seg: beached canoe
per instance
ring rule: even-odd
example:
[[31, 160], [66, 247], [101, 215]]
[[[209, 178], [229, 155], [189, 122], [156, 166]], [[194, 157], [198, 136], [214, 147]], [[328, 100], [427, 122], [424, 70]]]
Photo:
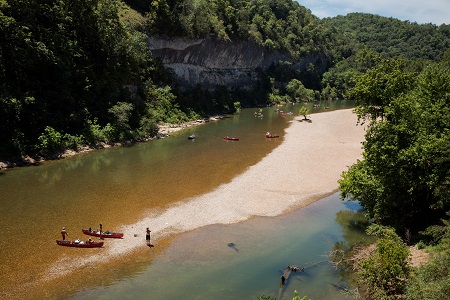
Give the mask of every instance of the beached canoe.
[[266, 134], [266, 138], [278, 138], [279, 136], [280, 135], [276, 135], [268, 134], [270, 135]]
[[124, 233], [119, 233], [106, 231], [101, 233], [101, 236], [100, 233], [98, 231], [94, 231], [87, 229], [82, 229], [82, 232], [87, 235], [98, 237], [107, 238], [123, 238]]
[[56, 240], [57, 245], [72, 247], [85, 248], [89, 248], [102, 247], [104, 243], [105, 242], [89, 242], [89, 243], [81, 241], [79, 242], [70, 241], [66, 240]]
[[229, 137], [225, 137], [222, 139], [226, 140], [233, 141], [239, 141], [239, 138]]

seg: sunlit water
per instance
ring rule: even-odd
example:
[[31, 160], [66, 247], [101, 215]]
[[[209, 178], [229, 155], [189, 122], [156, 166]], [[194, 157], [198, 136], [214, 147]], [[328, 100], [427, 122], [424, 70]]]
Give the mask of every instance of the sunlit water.
[[[80, 228], [95, 227], [101, 222], [106, 229], [113, 230], [121, 225], [133, 223], [151, 210], [164, 208], [190, 197], [203, 194], [230, 180], [250, 166], [255, 164], [282, 142], [284, 129], [288, 126], [291, 115], [282, 116], [271, 107], [263, 109], [263, 119], [254, 116], [255, 109], [244, 109], [241, 113], [222, 120], [195, 127], [173, 134], [168, 138], [130, 146], [96, 151], [63, 160], [45, 163], [38, 166], [0, 172], [0, 224], [4, 234], [0, 242], [0, 299], [11, 289], [25, 289], [37, 286], [48, 268], [62, 257], [72, 257], [87, 256], [98, 249], [87, 249], [83, 252], [71, 251], [56, 245], [55, 240], [60, 238], [61, 226], [67, 227], [70, 239], [83, 238]], [[350, 107], [352, 103], [340, 102], [322, 103], [321, 107], [329, 106], [330, 110]], [[298, 113], [299, 104], [280, 107], [284, 111]], [[266, 131], [280, 134], [282, 138], [269, 140], [263, 136]], [[226, 135], [240, 137], [240, 142], [227, 142], [222, 139]], [[194, 131], [198, 138], [193, 141], [186, 139]], [[46, 291], [44, 286], [43, 292], [58, 295], [57, 291]], [[211, 249], [209, 255], [217, 250]]]
[[[340, 280], [334, 265], [329, 263], [329, 255], [333, 248], [334, 243], [362, 239], [362, 232], [352, 227], [352, 218], [359, 206], [353, 203], [342, 202], [337, 193], [305, 208], [287, 215], [273, 218], [258, 218], [239, 224], [210, 226], [183, 235], [176, 239], [165, 253], [144, 270], [134, 276], [122, 278], [110, 286], [93, 289], [80, 292], [71, 299], [111, 299], [115, 297], [122, 299], [182, 299], [186, 300], [203, 299], [251, 299], [262, 294], [280, 297], [276, 299], [293, 299], [294, 290], [313, 299], [346, 299], [346, 295], [343, 291], [347, 285]], [[280, 289], [281, 270], [288, 265], [304, 266], [305, 271], [291, 274], [284, 289]], [[351, 211], [347, 214], [337, 222], [336, 217], [339, 211]]]

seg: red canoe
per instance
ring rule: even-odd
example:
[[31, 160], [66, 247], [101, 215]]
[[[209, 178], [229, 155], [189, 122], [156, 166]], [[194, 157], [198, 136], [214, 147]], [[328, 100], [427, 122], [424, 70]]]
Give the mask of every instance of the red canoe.
[[82, 232], [87, 235], [98, 237], [107, 238], [123, 238], [124, 233], [107, 232], [109, 231], [102, 232], [101, 236], [100, 233], [96, 231], [91, 231], [88, 229], [82, 229]]
[[239, 141], [239, 138], [227, 137], [222, 138], [225, 140], [234, 141]]
[[71, 247], [88, 248], [102, 247], [104, 243], [102, 242], [91, 242], [89, 243], [81, 241], [77, 243], [73, 242], [74, 241], [62, 240], [56, 240], [56, 242], [58, 245]]

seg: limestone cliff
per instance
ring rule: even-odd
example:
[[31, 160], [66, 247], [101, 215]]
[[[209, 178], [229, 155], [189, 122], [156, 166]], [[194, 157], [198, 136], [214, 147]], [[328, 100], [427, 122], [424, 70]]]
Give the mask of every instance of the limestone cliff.
[[165, 66], [173, 70], [180, 82], [182, 86], [189, 87], [199, 85], [207, 89], [213, 89], [218, 86], [226, 86], [229, 88], [235, 88], [250, 89], [254, 86], [258, 79], [256, 68], [268, 66], [267, 56], [263, 48], [250, 41], [237, 42], [225, 41], [217, 41], [212, 37], [194, 40], [177, 38], [178, 39], [169, 39], [154, 37], [149, 38], [149, 46], [155, 56], [160, 58]]
[[[204, 88], [210, 90], [217, 88], [219, 86], [225, 86], [231, 89], [238, 88], [248, 90], [253, 89], [256, 85], [259, 79], [259, 74], [258, 70], [265, 70], [274, 63], [280, 61], [293, 61], [287, 52], [268, 52], [262, 47], [251, 41], [218, 41], [212, 35], [211, 37], [200, 39], [194, 39], [149, 37], [148, 42], [149, 48], [156, 57], [160, 58], [165, 66], [173, 70], [179, 81], [182, 87], [189, 88], [199, 85]], [[304, 61], [294, 65], [295, 68], [306, 69], [306, 59]]]

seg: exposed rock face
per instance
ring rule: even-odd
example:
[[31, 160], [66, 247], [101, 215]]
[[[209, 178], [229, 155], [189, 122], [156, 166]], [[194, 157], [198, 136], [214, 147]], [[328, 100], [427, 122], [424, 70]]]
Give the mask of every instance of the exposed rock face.
[[281, 60], [290, 60], [289, 54], [273, 53], [269, 54], [260, 46], [250, 41], [230, 42], [232, 41], [218, 41], [212, 37], [194, 40], [177, 38], [178, 39], [171, 39], [156, 37], [151, 37], [148, 41], [149, 47], [154, 55], [162, 60], [163, 64], [174, 71], [180, 81], [181, 85], [188, 88], [198, 85], [210, 90], [222, 85], [232, 89], [237, 88], [248, 90], [254, 88], [259, 79], [257, 69], [264, 70], [274, 62]]

